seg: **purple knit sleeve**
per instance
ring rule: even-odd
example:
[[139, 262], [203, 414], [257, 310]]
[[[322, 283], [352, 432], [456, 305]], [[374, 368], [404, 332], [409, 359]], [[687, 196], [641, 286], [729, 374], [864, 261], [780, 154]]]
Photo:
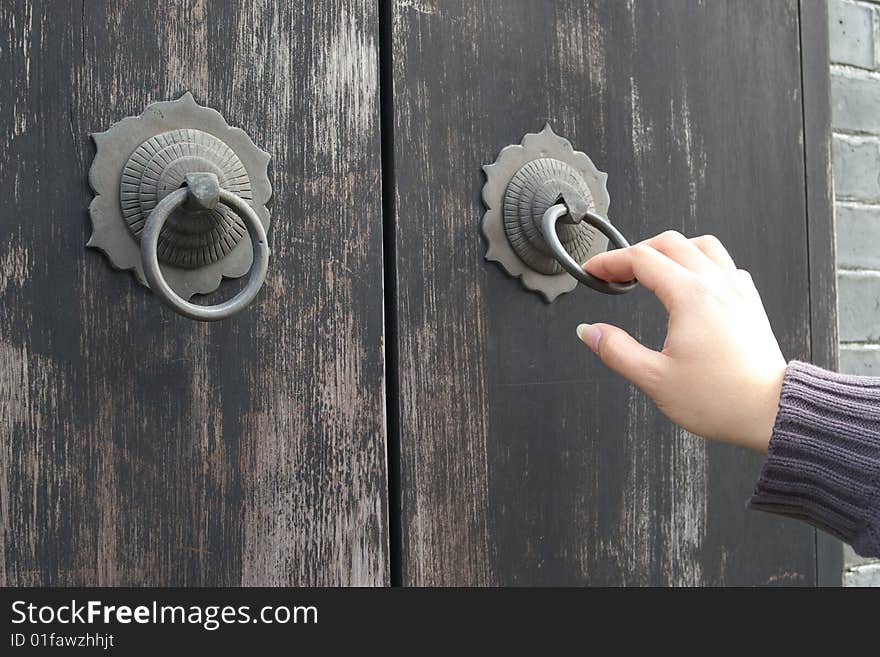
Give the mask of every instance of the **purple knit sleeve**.
[[850, 544], [862, 556], [880, 556], [880, 378], [851, 376], [834, 373], [802, 362], [792, 361], [786, 370], [778, 412], [764, 465], [748, 507], [804, 520]]

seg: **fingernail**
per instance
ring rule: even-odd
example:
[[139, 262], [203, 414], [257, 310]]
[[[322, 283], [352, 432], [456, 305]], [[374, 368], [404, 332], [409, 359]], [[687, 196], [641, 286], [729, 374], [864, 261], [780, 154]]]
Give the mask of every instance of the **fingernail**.
[[601, 337], [601, 330], [596, 326], [588, 324], [579, 324], [576, 330], [577, 335], [593, 352], [598, 354], [599, 341]]

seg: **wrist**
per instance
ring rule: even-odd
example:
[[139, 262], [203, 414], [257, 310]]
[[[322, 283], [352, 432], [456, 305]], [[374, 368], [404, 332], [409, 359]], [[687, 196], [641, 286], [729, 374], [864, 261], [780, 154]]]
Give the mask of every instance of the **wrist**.
[[785, 376], [787, 365], [783, 362], [767, 374], [767, 376], [756, 389], [760, 391], [754, 416], [754, 421], [751, 425], [751, 430], [745, 438], [744, 446], [766, 455], [778, 414], [782, 388]]

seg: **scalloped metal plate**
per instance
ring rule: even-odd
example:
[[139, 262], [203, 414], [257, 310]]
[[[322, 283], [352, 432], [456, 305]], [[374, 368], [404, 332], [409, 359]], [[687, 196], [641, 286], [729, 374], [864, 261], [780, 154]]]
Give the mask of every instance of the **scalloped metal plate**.
[[[195, 129], [216, 137], [230, 148], [246, 170], [250, 183], [251, 198], [247, 199], [268, 231], [270, 216], [266, 205], [271, 197], [272, 189], [268, 177], [269, 154], [259, 148], [243, 130], [229, 126], [221, 114], [214, 109], [197, 104], [190, 92], [176, 100], [151, 103], [140, 116], [124, 118], [105, 131], [91, 134], [97, 149], [89, 174], [89, 180], [95, 196], [89, 207], [93, 230], [87, 246], [101, 250], [116, 269], [132, 271], [139, 282], [148, 287], [142, 268], [139, 242], [125, 218], [120, 197], [122, 174], [130, 158], [140, 146], [155, 136], [178, 130]], [[245, 233], [224, 256], [197, 268], [176, 266], [166, 261], [160, 264], [164, 276], [174, 291], [186, 300], [196, 294], [207, 294], [216, 290], [224, 278], [238, 278], [244, 276], [252, 266], [253, 254], [249, 236]]]
[[[550, 158], [561, 161], [576, 171], [590, 192], [591, 210], [606, 217], [610, 201], [606, 186], [607, 174], [598, 170], [586, 154], [575, 150], [569, 141], [555, 134], [548, 123], [540, 133], [526, 133], [520, 144], [504, 147], [493, 164], [482, 166], [487, 178], [482, 191], [482, 198], [486, 209], [482, 221], [482, 231], [488, 243], [485, 259], [498, 263], [510, 276], [519, 278], [525, 288], [541, 294], [547, 302], [552, 302], [560, 295], [573, 290], [578, 282], [566, 272], [546, 274], [532, 268], [519, 256], [509, 240], [504, 221], [504, 205], [509, 183], [526, 164], [535, 160]], [[593, 233], [589, 236], [587, 249], [577, 255], [585, 260], [607, 249], [608, 239], [598, 231], [589, 226]]]

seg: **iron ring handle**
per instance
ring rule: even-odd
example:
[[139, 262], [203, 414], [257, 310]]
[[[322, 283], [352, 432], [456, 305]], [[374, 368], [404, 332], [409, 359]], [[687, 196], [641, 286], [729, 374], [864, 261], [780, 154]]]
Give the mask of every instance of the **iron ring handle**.
[[[586, 285], [595, 290], [606, 294], [617, 295], [624, 294], [631, 291], [638, 285], [638, 281], [634, 279], [623, 283], [606, 281], [589, 274], [564, 248], [556, 232], [556, 225], [560, 218], [570, 213], [566, 203], [557, 203], [546, 210], [542, 219], [542, 233], [554, 256], [563, 268], [579, 282]], [[604, 218], [588, 210], [584, 210], [582, 220], [600, 231], [608, 238], [615, 248], [625, 248], [631, 246], [624, 236], [609, 222]]]
[[168, 305], [181, 315], [200, 321], [215, 321], [231, 317], [244, 309], [254, 300], [265, 280], [270, 252], [264, 227], [259, 217], [250, 205], [239, 196], [225, 189], [219, 188], [219, 201], [231, 209], [244, 220], [251, 240], [254, 255], [249, 277], [245, 287], [229, 300], [215, 305], [205, 306], [192, 303], [184, 299], [172, 290], [163, 276], [159, 265], [157, 248], [161, 230], [174, 210], [183, 205], [190, 192], [186, 187], [173, 192], [158, 203], [149, 216], [141, 236], [141, 254], [145, 276], [152, 290]]

